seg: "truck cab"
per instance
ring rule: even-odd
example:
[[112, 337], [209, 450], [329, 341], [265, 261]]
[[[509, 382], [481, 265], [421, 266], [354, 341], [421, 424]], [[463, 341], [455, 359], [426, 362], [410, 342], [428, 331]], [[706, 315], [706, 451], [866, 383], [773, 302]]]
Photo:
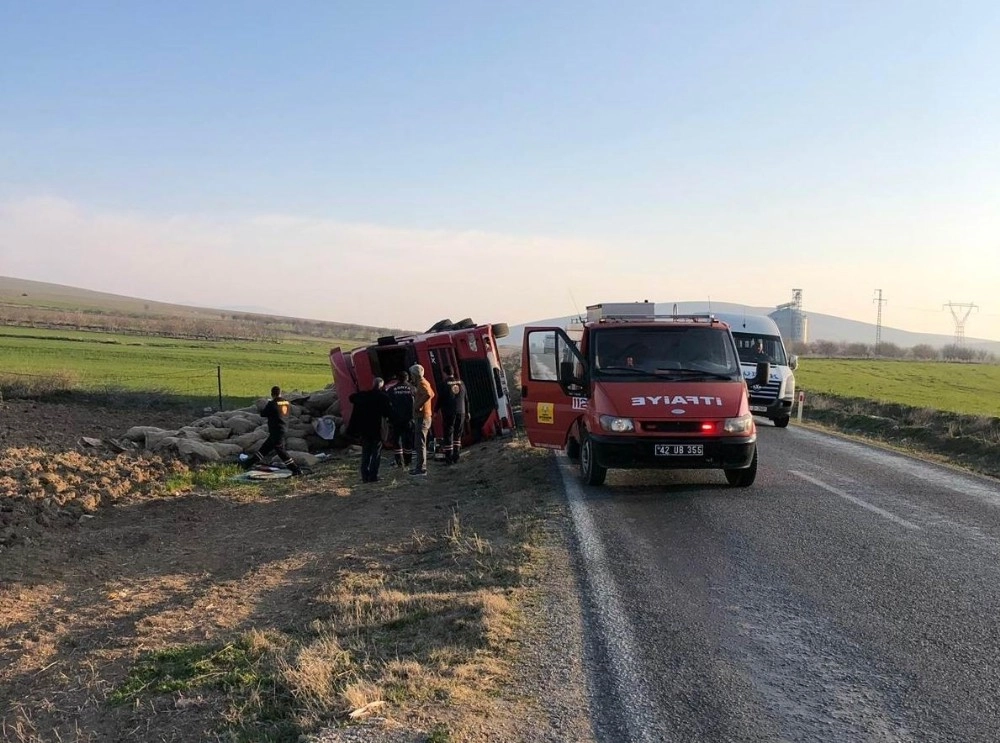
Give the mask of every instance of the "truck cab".
[[464, 382], [468, 391], [470, 420], [462, 435], [463, 447], [481, 440], [514, 434], [514, 418], [506, 377], [498, 357], [497, 340], [510, 332], [506, 323], [480, 324], [467, 320], [455, 324], [445, 321], [436, 324], [425, 333], [403, 336], [383, 336], [374, 344], [346, 352], [339, 347], [331, 349], [329, 357], [345, 423], [349, 422], [353, 410], [349, 395], [358, 390], [370, 389], [376, 376], [381, 377], [388, 382], [417, 362], [425, 368], [425, 376], [436, 393], [431, 434], [438, 441], [444, 434], [444, 423], [437, 407], [449, 367]]
[[[559, 327], [527, 326], [522, 349], [522, 404], [525, 429], [533, 446], [562, 449], [579, 462], [582, 479], [588, 485], [602, 485], [610, 468], [722, 469], [731, 486], [746, 487], [754, 483], [758, 464], [756, 428], [749, 406], [748, 390], [730, 327], [711, 315], [656, 315], [649, 303], [590, 305], [586, 320], [573, 336]], [[753, 381], [768, 379], [769, 367], [762, 362]]]
[[[778, 327], [772, 318], [766, 316], [720, 313], [715, 316], [729, 324], [736, 343], [744, 376], [750, 380], [755, 377], [757, 363], [765, 359], [770, 365], [770, 377], [762, 384], [749, 383], [750, 409], [753, 414], [770, 419], [776, 427], [783, 428], [788, 426], [795, 398], [796, 384], [794, 373], [798, 363], [797, 357], [786, 352]], [[762, 356], [758, 349], [764, 351]]]

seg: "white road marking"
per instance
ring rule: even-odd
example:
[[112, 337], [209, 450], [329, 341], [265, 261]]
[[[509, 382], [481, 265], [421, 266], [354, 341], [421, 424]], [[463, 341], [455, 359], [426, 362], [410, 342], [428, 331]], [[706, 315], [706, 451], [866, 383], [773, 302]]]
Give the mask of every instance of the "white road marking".
[[1000, 490], [995, 483], [987, 478], [969, 473], [952, 471], [940, 466], [921, 461], [908, 456], [802, 428], [789, 428], [788, 432], [795, 436], [813, 439], [827, 448], [841, 451], [852, 456], [860, 457], [885, 469], [891, 469], [902, 474], [916, 478], [926, 484], [944, 488], [964, 496], [971, 496], [995, 506], [1000, 506]]
[[800, 471], [794, 470], [789, 470], [790, 473], [846, 500], [881, 516], [907, 529], [920, 530], [919, 526], [872, 504]]
[[607, 567], [607, 559], [604, 548], [585, 502], [585, 498], [572, 466], [564, 455], [557, 460], [584, 563], [592, 600], [597, 607], [597, 617], [602, 627], [619, 701], [622, 707], [622, 718], [627, 728], [629, 740], [639, 743], [654, 742], [650, 730], [658, 717], [656, 711], [648, 706], [652, 697], [644, 682], [632, 630], [618, 596], [616, 584]]

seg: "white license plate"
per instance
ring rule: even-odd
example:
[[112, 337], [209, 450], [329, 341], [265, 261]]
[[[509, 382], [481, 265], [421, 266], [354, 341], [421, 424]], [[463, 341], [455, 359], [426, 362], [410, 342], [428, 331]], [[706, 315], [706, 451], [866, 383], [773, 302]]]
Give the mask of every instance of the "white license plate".
[[703, 456], [703, 445], [690, 445], [654, 444], [654, 456]]
[[751, 412], [766, 412], [766, 406], [756, 405], [750, 405], [749, 408]]

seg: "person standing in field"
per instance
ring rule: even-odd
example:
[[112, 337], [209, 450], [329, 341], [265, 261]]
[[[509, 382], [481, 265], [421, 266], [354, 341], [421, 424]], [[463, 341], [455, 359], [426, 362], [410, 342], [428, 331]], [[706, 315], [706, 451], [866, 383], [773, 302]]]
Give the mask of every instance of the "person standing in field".
[[267, 463], [270, 454], [276, 453], [284, 465], [288, 469], [296, 476], [301, 476], [303, 472], [298, 465], [288, 454], [284, 446], [291, 404], [281, 396], [281, 390], [279, 386], [272, 386], [271, 391], [271, 398], [261, 411], [261, 415], [266, 419], [268, 428], [268, 437], [257, 451], [246, 460], [245, 467], [248, 469], [256, 465]]
[[414, 389], [413, 416], [413, 448], [415, 456], [414, 465], [409, 474], [416, 476], [427, 476], [427, 438], [431, 427], [433, 411], [432, 402], [435, 394], [430, 384], [424, 375], [424, 366], [415, 363], [409, 370]]
[[413, 451], [413, 437], [414, 389], [409, 380], [409, 374], [405, 371], [400, 371], [391, 385], [387, 385], [386, 392], [390, 399], [394, 414], [390, 424], [389, 433], [389, 444], [393, 448], [395, 463], [400, 468], [411, 466]]
[[442, 391], [440, 407], [442, 414], [444, 426], [443, 446], [444, 460], [446, 464], [454, 464], [458, 462], [461, 446], [461, 440], [465, 425], [469, 418], [468, 411], [468, 393], [465, 385], [450, 368], [445, 368], [446, 380]]
[[348, 425], [347, 434], [360, 439], [362, 447], [361, 462], [361, 475], [363, 483], [378, 482], [383, 444], [382, 439], [382, 424], [384, 419], [392, 419], [393, 412], [389, 397], [384, 390], [384, 381], [379, 377], [374, 378], [372, 389], [351, 394], [350, 401], [354, 405]]

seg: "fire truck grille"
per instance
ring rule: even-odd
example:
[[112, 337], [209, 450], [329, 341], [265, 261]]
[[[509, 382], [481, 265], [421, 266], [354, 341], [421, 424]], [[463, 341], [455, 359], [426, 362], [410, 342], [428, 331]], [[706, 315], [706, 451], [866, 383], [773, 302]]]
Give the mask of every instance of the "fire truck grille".
[[641, 430], [646, 432], [669, 433], [690, 433], [701, 432], [701, 421], [640, 421]]
[[467, 387], [470, 407], [469, 414], [474, 419], [485, 419], [496, 407], [494, 384], [494, 379], [489, 362], [485, 359], [460, 360], [460, 374]]

